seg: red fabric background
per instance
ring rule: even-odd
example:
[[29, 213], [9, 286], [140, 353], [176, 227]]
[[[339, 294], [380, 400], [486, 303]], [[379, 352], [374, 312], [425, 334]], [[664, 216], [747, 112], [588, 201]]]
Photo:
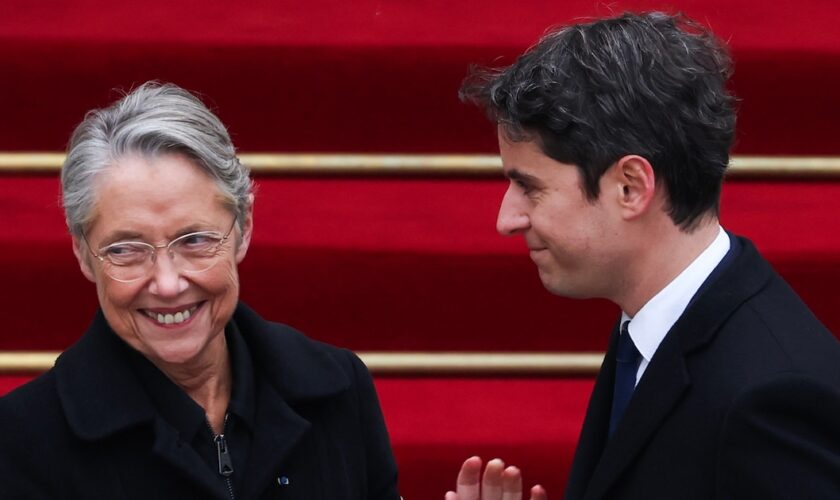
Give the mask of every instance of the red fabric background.
[[88, 109], [105, 105], [114, 98], [113, 87], [127, 88], [153, 78], [172, 81], [207, 95], [233, 133], [239, 148], [250, 151], [492, 152], [496, 149], [494, 133], [478, 111], [459, 103], [455, 93], [470, 63], [508, 64], [549, 26], [630, 9], [682, 10], [707, 25], [731, 45], [737, 66], [732, 88], [742, 97], [737, 150], [744, 154], [840, 154], [840, 142], [835, 140], [835, 115], [840, 105], [840, 31], [836, 26], [840, 6], [831, 0], [765, 2], [714, 0], [651, 1], [533, 0], [521, 2], [460, 2], [396, 0], [316, 1], [266, 0], [219, 4], [191, 0], [147, 0], [142, 5], [104, 0], [46, 1], [4, 0], [0, 17], [0, 110], [0, 150], [62, 150], [71, 131]]
[[[256, 206], [254, 242], [241, 268], [242, 298], [267, 318], [292, 324], [316, 338], [358, 350], [420, 350], [601, 351], [618, 313], [614, 306], [598, 300], [580, 301], [555, 297], [545, 292], [520, 238], [503, 238], [495, 233], [496, 209], [506, 185], [497, 179], [464, 179], [292, 178], [260, 177]], [[82, 333], [97, 305], [94, 286], [84, 280], [75, 263], [58, 202], [58, 182], [54, 176], [5, 176], [0, 183], [0, 213], [4, 215], [4, 231], [0, 232], [0, 262], [4, 263], [0, 302], [4, 320], [0, 336], [0, 349], [63, 349]], [[728, 181], [722, 199], [722, 221], [728, 229], [751, 238], [831, 330], [840, 333], [840, 290], [835, 285], [840, 280], [838, 223], [835, 215], [840, 211], [840, 181]]]

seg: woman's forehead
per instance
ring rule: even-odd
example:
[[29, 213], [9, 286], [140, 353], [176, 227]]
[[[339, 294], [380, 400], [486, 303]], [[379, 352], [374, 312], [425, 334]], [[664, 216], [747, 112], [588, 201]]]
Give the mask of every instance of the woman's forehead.
[[136, 183], [140, 187], [147, 187], [155, 185], [159, 187], [168, 185], [179, 186], [183, 184], [190, 185], [197, 183], [202, 184], [215, 184], [215, 180], [195, 160], [181, 153], [174, 152], [151, 156], [147, 156], [136, 153], [129, 153], [113, 160], [109, 166], [102, 171], [98, 180], [98, 184], [117, 183]]
[[136, 156], [126, 157], [102, 172], [96, 183], [95, 201], [90, 226], [91, 230], [134, 232], [180, 231], [189, 227], [206, 229], [226, 221], [230, 216], [230, 204], [213, 179], [191, 160], [183, 155], [165, 155], [151, 160]]

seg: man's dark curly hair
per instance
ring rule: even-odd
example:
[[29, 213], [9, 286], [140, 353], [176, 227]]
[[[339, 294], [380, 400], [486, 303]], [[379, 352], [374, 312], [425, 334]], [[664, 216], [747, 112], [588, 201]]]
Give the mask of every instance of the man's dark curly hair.
[[654, 12], [641, 14], [627, 13], [617, 17], [564, 27], [547, 34], [512, 65], [504, 69], [472, 68], [460, 91], [461, 99], [483, 107], [513, 141], [536, 140], [543, 152], [554, 160], [578, 166], [582, 176], [583, 190], [591, 201], [599, 196], [599, 180], [606, 170], [624, 155], [633, 154], [646, 158], [652, 164], [658, 183], [664, 182], [669, 200], [669, 214], [675, 224], [690, 232], [706, 213], [718, 213], [721, 187], [733, 140], [735, 125], [734, 97], [726, 90], [726, 82], [731, 74], [731, 59], [722, 44], [706, 29], [682, 15], [670, 15]]

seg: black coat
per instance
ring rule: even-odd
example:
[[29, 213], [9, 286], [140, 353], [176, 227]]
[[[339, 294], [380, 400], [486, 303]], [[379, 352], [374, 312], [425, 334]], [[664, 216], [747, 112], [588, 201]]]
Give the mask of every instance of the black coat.
[[[136, 375], [126, 364], [124, 344], [110, 329], [100, 312], [85, 335], [57, 359], [55, 367], [35, 380], [0, 399], [0, 498], [55, 499], [213, 499], [231, 498], [221, 482], [208, 480], [206, 464], [180, 440], [175, 429], [159, 416]], [[237, 499], [398, 499], [396, 466], [370, 375], [359, 359], [351, 352], [313, 341], [287, 326], [266, 322], [241, 303], [232, 318], [248, 345], [253, 361], [255, 375], [261, 382], [256, 397], [256, 428], [251, 446], [245, 485]], [[288, 477], [288, 484], [280, 485], [277, 478]]]
[[566, 491], [567, 499], [786, 499], [840, 498], [840, 345], [747, 240], [740, 239], [742, 250], [722, 273], [692, 302], [661, 343], [638, 385], [615, 434], [607, 440], [614, 374], [617, 331], [613, 337], [591, 398]]

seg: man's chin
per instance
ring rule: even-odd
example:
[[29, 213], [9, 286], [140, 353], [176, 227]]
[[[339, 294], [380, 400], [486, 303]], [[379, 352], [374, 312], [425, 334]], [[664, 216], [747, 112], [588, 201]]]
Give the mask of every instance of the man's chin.
[[564, 297], [568, 297], [570, 292], [565, 284], [564, 280], [560, 279], [556, 276], [553, 276], [540, 270], [539, 274], [541, 282], [546, 290], [552, 294]]
[[546, 273], [540, 270], [540, 278], [545, 289], [552, 294], [561, 297], [577, 299], [584, 299], [593, 297], [593, 295], [588, 293], [581, 287], [576, 286], [567, 279]]

